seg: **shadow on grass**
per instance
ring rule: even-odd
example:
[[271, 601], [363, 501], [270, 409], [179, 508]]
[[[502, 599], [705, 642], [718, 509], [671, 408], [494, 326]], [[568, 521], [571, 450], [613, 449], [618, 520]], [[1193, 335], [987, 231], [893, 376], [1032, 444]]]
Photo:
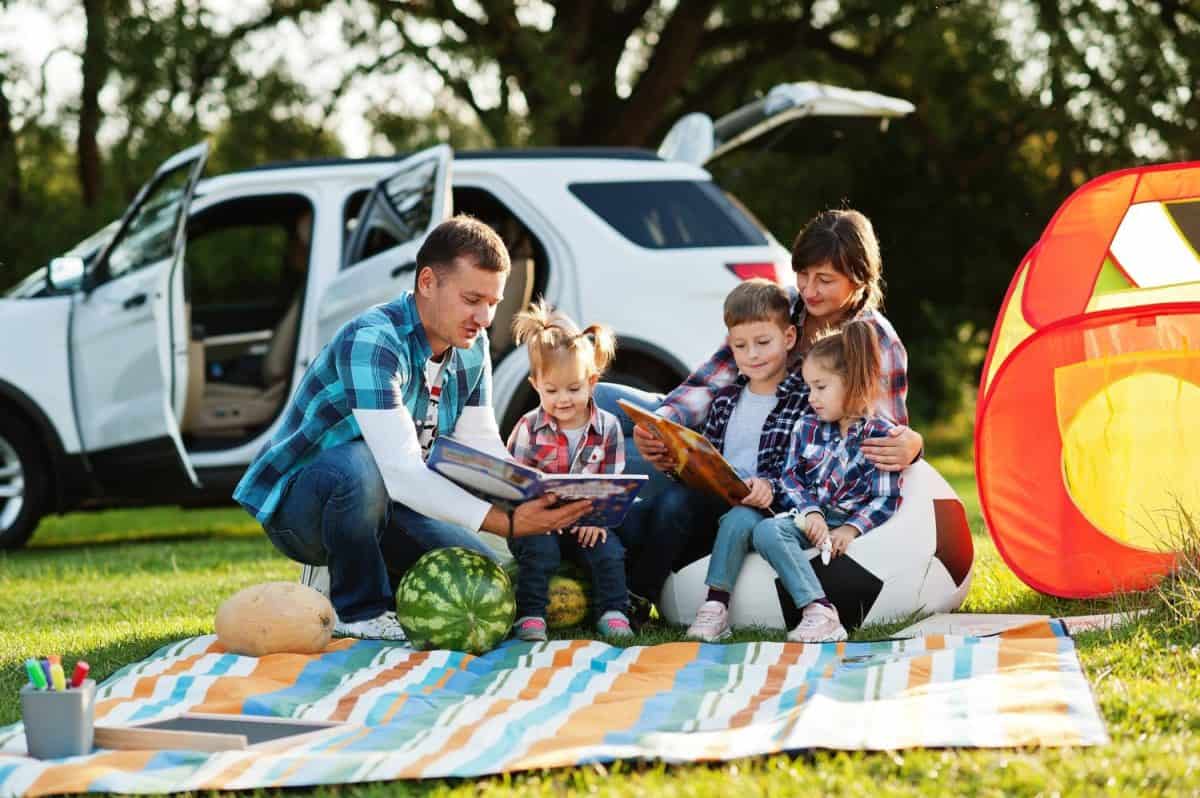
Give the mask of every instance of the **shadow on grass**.
[[32, 554], [87, 550], [100, 551], [127, 545], [177, 543], [210, 542], [220, 540], [234, 540], [243, 541], [258, 538], [266, 539], [264, 532], [250, 533], [232, 532], [221, 530], [208, 531], [210, 532], [145, 533], [129, 535], [111, 534], [99, 534], [93, 537], [78, 539], [51, 540], [44, 542], [36, 542], [26, 549], [9, 552], [9, 556], [19, 556], [23, 554]]

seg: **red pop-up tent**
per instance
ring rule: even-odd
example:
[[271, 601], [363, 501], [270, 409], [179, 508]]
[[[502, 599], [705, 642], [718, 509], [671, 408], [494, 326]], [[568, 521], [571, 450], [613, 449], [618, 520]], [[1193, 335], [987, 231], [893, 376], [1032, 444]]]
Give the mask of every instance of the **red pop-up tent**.
[[1173, 567], [1186, 513], [1200, 518], [1200, 162], [1129, 169], [1084, 184], [1063, 204], [1017, 270], [997, 319], [981, 381], [976, 422], [976, 471], [983, 512], [992, 537], [1006, 562], [1022, 580], [1039, 591], [1063, 597], [1088, 597], [1150, 587]]

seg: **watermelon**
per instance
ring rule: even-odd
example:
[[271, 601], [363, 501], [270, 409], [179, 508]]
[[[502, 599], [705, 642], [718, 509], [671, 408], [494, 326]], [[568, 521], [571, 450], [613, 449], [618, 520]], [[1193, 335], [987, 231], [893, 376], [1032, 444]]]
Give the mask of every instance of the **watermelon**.
[[496, 646], [508, 633], [515, 619], [515, 598], [511, 581], [501, 566], [483, 555], [461, 547], [433, 549], [422, 555], [401, 579], [396, 596], [397, 616], [410, 642], [418, 649], [445, 649], [481, 654]]
[[554, 575], [549, 582], [549, 601], [546, 612], [547, 627], [554, 629], [576, 626], [583, 622], [588, 612], [588, 599], [584, 585], [577, 579], [567, 576]]

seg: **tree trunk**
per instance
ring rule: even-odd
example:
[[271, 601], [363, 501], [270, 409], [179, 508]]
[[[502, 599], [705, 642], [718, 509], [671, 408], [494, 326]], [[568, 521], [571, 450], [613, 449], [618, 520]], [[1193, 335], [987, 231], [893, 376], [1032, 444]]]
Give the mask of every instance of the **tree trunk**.
[[103, 178], [102, 173], [103, 166], [97, 140], [97, 136], [102, 116], [99, 104], [99, 94], [106, 80], [110, 65], [107, 43], [108, 0], [84, 0], [86, 19], [86, 39], [82, 63], [83, 82], [79, 120], [78, 145], [78, 176], [85, 206], [92, 207], [97, 203], [101, 194]]
[[0, 185], [3, 189], [0, 199], [0, 206], [6, 211], [6, 215], [18, 212], [22, 207], [22, 183], [16, 145], [16, 135], [13, 129], [10, 106], [0, 80]]

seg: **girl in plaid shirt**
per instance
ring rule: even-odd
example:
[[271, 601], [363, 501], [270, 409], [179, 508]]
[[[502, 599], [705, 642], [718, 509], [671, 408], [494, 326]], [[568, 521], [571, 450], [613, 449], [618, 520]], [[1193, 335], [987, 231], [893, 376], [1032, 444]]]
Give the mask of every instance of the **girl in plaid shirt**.
[[[609, 327], [593, 324], [582, 331], [564, 314], [539, 301], [513, 320], [515, 342], [527, 345], [531, 368], [530, 380], [539, 397], [540, 406], [521, 417], [510, 436], [507, 447], [515, 460], [548, 473], [621, 473], [624, 469], [624, 440], [617, 417], [597, 407], [592, 398], [593, 389], [615, 354], [615, 336]], [[519, 640], [546, 641], [546, 615], [550, 579], [558, 568], [563, 553], [586, 562], [591, 571], [594, 606], [599, 616], [597, 626], [601, 634], [623, 638], [633, 635], [626, 613], [627, 595], [623, 548], [618, 537], [599, 527], [577, 527], [570, 530], [510, 539], [508, 545], [519, 566], [516, 595], [518, 616], [513, 633]]]

